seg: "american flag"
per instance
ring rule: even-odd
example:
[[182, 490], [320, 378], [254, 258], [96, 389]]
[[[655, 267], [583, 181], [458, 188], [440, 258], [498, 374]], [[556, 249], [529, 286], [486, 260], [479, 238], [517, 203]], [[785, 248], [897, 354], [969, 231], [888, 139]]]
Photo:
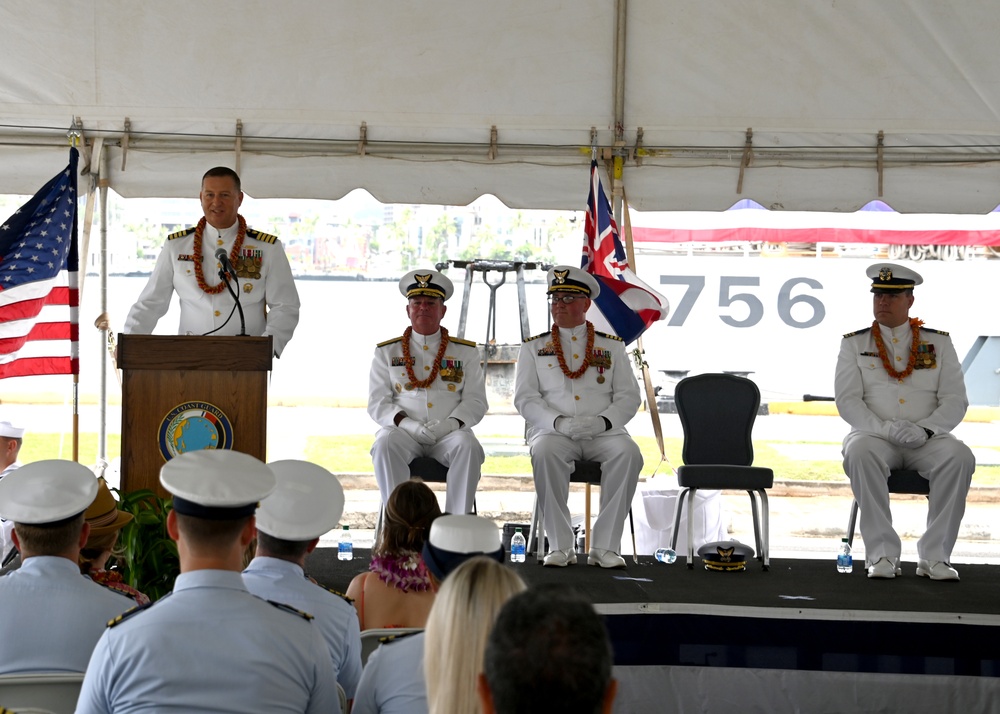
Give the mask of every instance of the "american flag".
[[617, 335], [627, 344], [632, 343], [655, 322], [666, 318], [669, 308], [667, 300], [637, 277], [630, 268], [627, 256], [621, 242], [610, 204], [600, 179], [597, 162], [592, 160], [590, 190], [586, 217], [581, 268], [593, 274], [601, 285], [601, 292], [592, 305], [587, 317], [598, 329]]
[[77, 173], [78, 151], [71, 147], [68, 167], [43, 186], [31, 199], [0, 225], [0, 378], [53, 374], [79, 374], [79, 339], [78, 310], [79, 306], [77, 234]]

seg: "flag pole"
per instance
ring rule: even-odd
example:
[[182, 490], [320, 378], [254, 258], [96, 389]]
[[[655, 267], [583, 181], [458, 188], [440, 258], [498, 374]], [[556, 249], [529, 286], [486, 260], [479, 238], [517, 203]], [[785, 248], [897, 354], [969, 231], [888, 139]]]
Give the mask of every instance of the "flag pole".
[[[75, 463], [79, 461], [79, 369], [73, 374], [72, 393], [72, 459]], [[66, 133], [69, 143], [72, 148], [78, 149], [82, 134], [80, 124], [74, 123], [73, 127]], [[78, 227], [76, 217], [78, 205], [78, 194], [72, 198], [77, 204], [74, 208], [74, 214], [72, 230], [76, 232]], [[82, 293], [82, 285], [78, 286]]]
[[[592, 485], [588, 482], [585, 486], [585, 540], [584, 547], [589, 556], [590, 544], [590, 534], [592, 503]], [[596, 127], [591, 127], [591, 155], [592, 161], [596, 161], [597, 155], [597, 132]]]

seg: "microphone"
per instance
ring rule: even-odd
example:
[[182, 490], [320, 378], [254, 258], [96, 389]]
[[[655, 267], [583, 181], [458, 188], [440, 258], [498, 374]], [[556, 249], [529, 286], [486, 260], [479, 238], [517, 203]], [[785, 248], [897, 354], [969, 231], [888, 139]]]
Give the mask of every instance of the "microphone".
[[220, 247], [215, 251], [215, 257], [220, 263], [222, 267], [222, 272], [230, 276], [235, 280], [239, 280], [235, 269], [231, 262], [228, 254], [225, 249]]
[[[219, 272], [220, 278], [226, 286], [227, 290], [233, 298], [235, 302], [235, 307], [238, 311], [240, 320], [240, 336], [246, 336], [244, 312], [240, 300], [238, 289], [239, 286], [237, 274], [225, 249], [221, 247], [215, 251], [215, 256], [222, 266]], [[235, 291], [228, 278], [231, 276], [237, 287]]]

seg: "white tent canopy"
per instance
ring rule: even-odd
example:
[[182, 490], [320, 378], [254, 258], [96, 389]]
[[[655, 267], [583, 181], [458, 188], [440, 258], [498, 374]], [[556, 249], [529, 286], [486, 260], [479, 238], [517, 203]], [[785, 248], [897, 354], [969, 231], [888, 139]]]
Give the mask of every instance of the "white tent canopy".
[[463, 204], [490, 192], [512, 207], [574, 209], [583, 204], [593, 126], [603, 155], [623, 157], [622, 178], [631, 205], [644, 210], [722, 210], [744, 197], [780, 209], [852, 211], [879, 197], [898, 211], [986, 213], [1000, 203], [1000, 54], [995, 49], [1000, 7], [994, 0], [943, 3], [938, 0], [730, 0], [724, 3], [683, 0], [435, 0], [429, 3], [400, 0], [164, 0], [154, 3], [125, 0], [7, 0], [0, 5], [0, 42], [4, 57], [0, 93], [0, 193], [31, 193], [62, 165], [66, 131], [78, 117], [87, 147], [100, 137], [110, 153], [110, 187], [124, 196], [191, 196], [204, 169], [219, 163], [239, 168], [247, 192], [256, 197], [336, 199], [359, 187], [385, 202]]

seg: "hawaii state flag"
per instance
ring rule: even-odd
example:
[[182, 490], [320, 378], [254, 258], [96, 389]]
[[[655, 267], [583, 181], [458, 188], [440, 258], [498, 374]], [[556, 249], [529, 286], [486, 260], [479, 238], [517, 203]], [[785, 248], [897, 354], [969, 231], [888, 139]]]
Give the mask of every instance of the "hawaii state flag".
[[79, 374], [79, 336], [78, 315], [79, 303], [77, 237], [77, 148], [71, 148], [68, 167], [43, 186], [32, 198], [5, 221], [0, 222], [0, 378], [55, 374]]
[[586, 218], [581, 268], [593, 274], [601, 285], [601, 291], [588, 312], [588, 317], [597, 329], [619, 336], [626, 344], [632, 343], [655, 322], [666, 318], [669, 310], [667, 299], [655, 291], [636, 276], [629, 266], [626, 253], [622, 245], [610, 205], [600, 180], [597, 162], [591, 161], [591, 183]]

